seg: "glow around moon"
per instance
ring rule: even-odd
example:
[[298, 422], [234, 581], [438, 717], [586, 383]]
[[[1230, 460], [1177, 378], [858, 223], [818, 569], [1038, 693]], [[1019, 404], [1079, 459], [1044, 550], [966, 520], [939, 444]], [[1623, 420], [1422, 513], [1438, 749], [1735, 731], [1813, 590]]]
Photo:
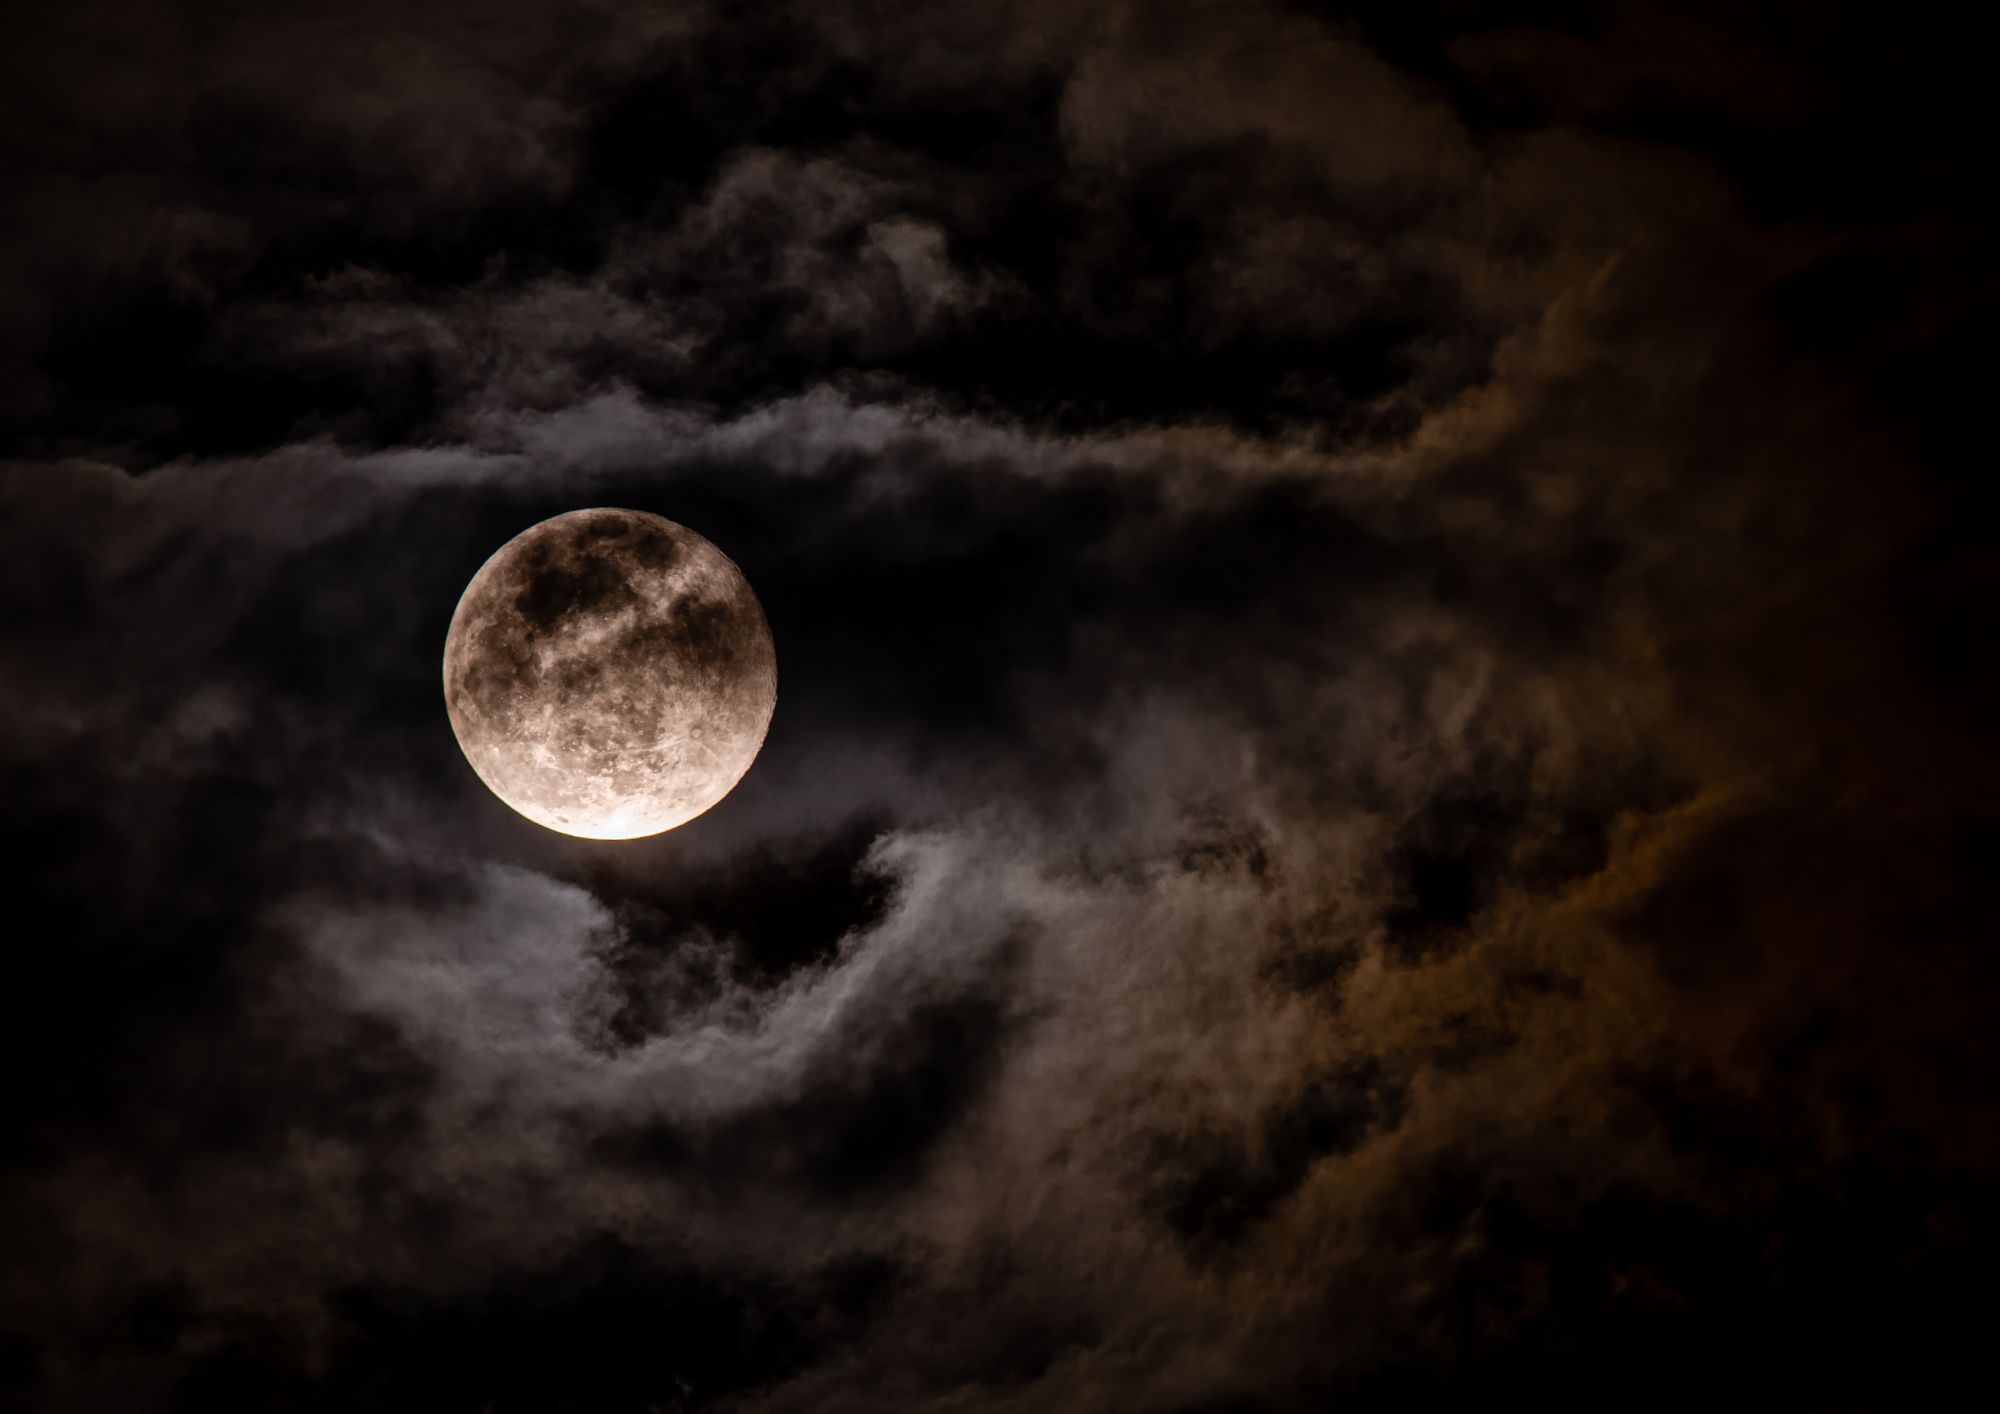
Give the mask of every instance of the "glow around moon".
[[538, 523], [501, 547], [470, 581], [453, 615], [444, 654], [444, 691], [451, 724], [473, 770], [506, 804], [542, 826], [589, 839], [627, 839], [668, 831], [721, 801], [747, 771], [761, 748], [774, 709], [777, 677], [774, 645], [758, 599], [737, 566], [705, 537], [660, 516], [631, 510], [599, 508], [570, 512]]

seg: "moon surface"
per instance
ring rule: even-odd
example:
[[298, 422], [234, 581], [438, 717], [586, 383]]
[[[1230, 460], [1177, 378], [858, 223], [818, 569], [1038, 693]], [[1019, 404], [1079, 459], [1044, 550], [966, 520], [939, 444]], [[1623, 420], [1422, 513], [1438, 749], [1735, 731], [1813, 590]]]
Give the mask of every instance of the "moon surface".
[[595, 839], [631, 839], [675, 828], [711, 808], [735, 786], [758, 755], [774, 711], [777, 676], [774, 646], [761, 605], [735, 562], [704, 537], [662, 516], [622, 508], [569, 511], [533, 526], [500, 547], [473, 577], [459, 601], [446, 639], [443, 670], [446, 711], [472, 769], [501, 800], [532, 821], [566, 834]]

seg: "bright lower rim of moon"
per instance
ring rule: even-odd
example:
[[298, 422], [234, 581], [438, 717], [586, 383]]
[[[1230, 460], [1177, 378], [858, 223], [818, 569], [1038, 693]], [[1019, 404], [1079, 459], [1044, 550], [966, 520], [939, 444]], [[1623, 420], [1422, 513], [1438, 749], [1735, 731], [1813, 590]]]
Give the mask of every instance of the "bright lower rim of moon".
[[474, 772], [507, 805], [534, 822], [569, 835], [605, 840], [638, 838], [681, 826], [718, 803], [746, 773], [762, 746], [776, 703], [775, 649], [761, 605], [737, 565], [715, 545], [685, 526], [649, 512], [594, 507], [558, 515], [525, 530], [497, 550], [471, 579], [457, 606], [446, 638], [443, 672], [446, 707], [455, 735]]

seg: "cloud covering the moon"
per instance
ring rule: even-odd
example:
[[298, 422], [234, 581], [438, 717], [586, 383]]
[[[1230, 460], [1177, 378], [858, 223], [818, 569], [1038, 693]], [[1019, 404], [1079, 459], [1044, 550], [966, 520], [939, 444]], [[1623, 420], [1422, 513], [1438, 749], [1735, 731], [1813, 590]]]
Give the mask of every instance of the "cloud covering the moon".
[[[1914, 244], [1954, 271], [1960, 149], [1944, 145], [1920, 232], [1898, 166], [1856, 141], [1836, 183], [1806, 126], [1859, 50], [1838, 24], [1783, 50], [1684, 21], [1657, 32], [1606, 16], [1569, 41], [1385, 7], [942, 7], [920, 29], [859, 4], [740, 17], [513, 4], [493, 26], [395, 7], [153, 36], [207, 66], [179, 97], [156, 62], [109, 51], [13, 90], [63, 142], [32, 184], [4, 303], [24, 370], [0, 395], [11, 458], [1, 472], [0, 792], [19, 927], [4, 1004], [9, 1264], [0, 1279], [0, 1378], [53, 1408], [667, 1408], [1210, 1411], [1388, 1407], [1532, 1391], [1550, 1407], [1668, 1407], [1716, 1376], [1779, 1408], [1890, 1399], [1960, 1366], [1970, 1319], [1948, 1293], [1994, 1254], [1990, 709], [1991, 568], [1945, 439], [1979, 419], [1954, 351], [1974, 346], [1970, 307], [1908, 273]], [[754, 772], [686, 829], [610, 851], [525, 826], [465, 772], [437, 699], [436, 656], [459, 592], [495, 545], [544, 516], [600, 504], [665, 514], [729, 548], [783, 648], [786, 697]], [[1890, 70], [1823, 121], [1866, 133], [1912, 91]]]

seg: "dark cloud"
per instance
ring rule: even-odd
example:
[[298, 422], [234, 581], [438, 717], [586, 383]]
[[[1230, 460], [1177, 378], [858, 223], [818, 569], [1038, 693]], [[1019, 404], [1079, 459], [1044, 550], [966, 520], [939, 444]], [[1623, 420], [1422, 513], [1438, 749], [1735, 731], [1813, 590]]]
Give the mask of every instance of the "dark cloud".
[[[1451, 4], [769, 7], [754, 15], [634, 6], [40, 7], [8, 52], [0, 133], [16, 199], [1, 239], [0, 837], [8, 884], [0, 1391], [24, 1409], [1278, 1410], [1522, 1399], [1553, 1408], [1926, 1406], [1976, 1369], [1978, 1295], [1995, 1250], [1993, 789], [1992, 551], [1981, 346], [1992, 298], [1978, 198], [1988, 87], [1954, 34], [1864, 7]], [[780, 705], [759, 764], [715, 811], [651, 841], [572, 842], [514, 817], [466, 771], [442, 710], [438, 662], [452, 605], [492, 548], [540, 517], [594, 503], [662, 512], [715, 540], [757, 586], [779, 647]]]

